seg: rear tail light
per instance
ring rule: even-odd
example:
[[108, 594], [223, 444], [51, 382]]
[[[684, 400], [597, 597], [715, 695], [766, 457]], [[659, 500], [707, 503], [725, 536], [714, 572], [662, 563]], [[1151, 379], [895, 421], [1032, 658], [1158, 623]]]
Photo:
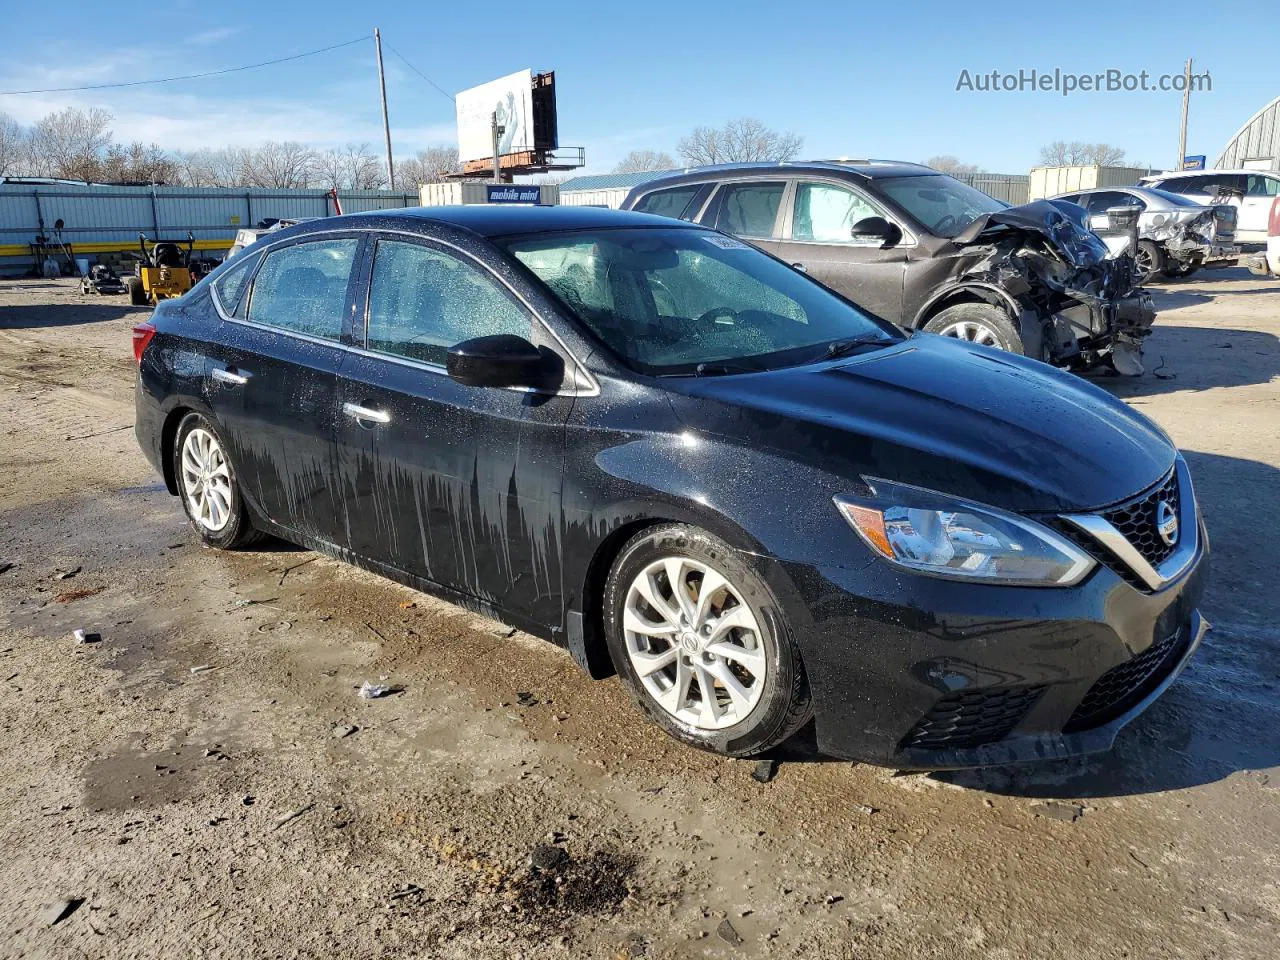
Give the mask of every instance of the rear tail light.
[[133, 327], [132, 334], [133, 351], [136, 363], [140, 365], [146, 348], [157, 332], [155, 326], [149, 322], [144, 322]]
[[1268, 237], [1274, 237], [1280, 236], [1280, 197], [1277, 197], [1272, 204], [1269, 217], [1268, 230]]

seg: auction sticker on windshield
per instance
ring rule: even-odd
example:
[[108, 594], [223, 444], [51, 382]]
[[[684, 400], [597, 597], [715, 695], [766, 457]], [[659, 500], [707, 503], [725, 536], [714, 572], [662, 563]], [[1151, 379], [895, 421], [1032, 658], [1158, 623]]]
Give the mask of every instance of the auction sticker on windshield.
[[705, 239], [710, 243], [722, 249], [750, 249], [750, 245], [731, 237], [715, 234], [708, 234]]

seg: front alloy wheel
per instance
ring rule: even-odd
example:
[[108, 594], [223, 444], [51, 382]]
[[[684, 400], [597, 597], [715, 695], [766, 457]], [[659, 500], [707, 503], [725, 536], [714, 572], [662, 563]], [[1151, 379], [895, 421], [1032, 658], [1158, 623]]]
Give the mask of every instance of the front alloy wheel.
[[706, 564], [689, 558], [674, 556], [649, 563], [633, 580], [627, 595], [623, 624], [628, 657], [646, 691], [668, 714], [698, 730], [717, 730], [732, 726], [748, 718], [761, 699], [768, 668], [757, 619], [727, 579]]
[[605, 635], [613, 662], [643, 711], [673, 737], [700, 748], [738, 757], [759, 754], [787, 740], [812, 714], [808, 682], [800, 655], [775, 596], [749, 558], [707, 532], [685, 524], [663, 523], [642, 530], [623, 545], [604, 586]]

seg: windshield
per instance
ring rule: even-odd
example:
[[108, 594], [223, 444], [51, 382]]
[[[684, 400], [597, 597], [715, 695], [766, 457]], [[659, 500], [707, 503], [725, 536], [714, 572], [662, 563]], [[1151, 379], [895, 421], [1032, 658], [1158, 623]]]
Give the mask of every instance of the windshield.
[[739, 240], [703, 229], [596, 229], [498, 241], [554, 293], [600, 339], [636, 371], [656, 375], [747, 372], [811, 362], [826, 357], [833, 342], [866, 339], [889, 344], [900, 338], [889, 325], [870, 317], [810, 279]]
[[949, 239], [956, 236], [980, 215], [1006, 209], [1009, 205], [990, 196], [947, 175], [930, 175], [876, 179], [873, 184], [882, 194], [905, 210], [932, 234]]

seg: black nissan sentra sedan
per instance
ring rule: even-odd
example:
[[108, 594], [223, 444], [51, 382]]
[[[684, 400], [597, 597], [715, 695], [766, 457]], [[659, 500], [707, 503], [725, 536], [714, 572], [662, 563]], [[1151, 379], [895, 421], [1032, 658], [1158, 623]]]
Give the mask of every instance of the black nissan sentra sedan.
[[208, 545], [232, 549], [267, 534], [297, 542], [478, 610], [561, 644], [595, 677], [619, 673], [644, 711], [678, 740], [738, 757], [769, 750], [813, 718], [823, 751], [905, 769], [948, 768], [1100, 751], [1171, 683], [1207, 630], [1199, 611], [1209, 551], [1187, 467], [1168, 437], [1144, 416], [1080, 379], [1026, 358], [941, 336], [904, 333], [760, 250], [705, 227], [647, 215], [585, 208], [465, 207], [358, 214], [299, 224], [255, 244], [136, 328], [138, 439]]

